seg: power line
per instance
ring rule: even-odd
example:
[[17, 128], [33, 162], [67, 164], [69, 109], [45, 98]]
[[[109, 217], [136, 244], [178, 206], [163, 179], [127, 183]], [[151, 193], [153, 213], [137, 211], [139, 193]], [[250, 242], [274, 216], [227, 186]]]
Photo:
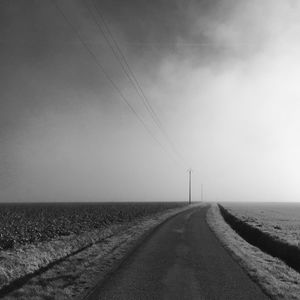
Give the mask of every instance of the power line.
[[[128, 75], [128, 74], [120, 60], [119, 60], [117, 54], [116, 56], [118, 60], [121, 64], [124, 71], [128, 76], [131, 82], [132, 82], [136, 89], [138, 93], [141, 97], [146, 108], [150, 114], [155, 123], [161, 131], [169, 143], [174, 153], [184, 162], [183, 158], [177, 150], [173, 143], [164, 129], [160, 120], [157, 114], [154, 110], [144, 92], [132, 69], [129, 64], [118, 43], [111, 31], [104, 17], [93, 1], [92, 0], [93, 5], [98, 13], [105, 27], [105, 28], [110, 36], [120, 56], [124, 62], [127, 68], [130, 75]], [[100, 26], [98, 26], [103, 33], [103, 30], [101, 30], [101, 26], [97, 21], [96, 23]], [[106, 39], [110, 45], [109, 40], [110, 39]], [[114, 49], [113, 52], [115, 53]]]
[[[85, 41], [82, 38], [78, 31], [60, 7], [55, 0], [51, 0], [55, 7], [60, 13], [66, 22], [71, 28], [72, 29], [79, 40], [88, 53], [95, 62], [112, 86], [117, 92], [121, 98], [126, 104], [130, 109], [131, 112], [136, 116], [140, 123], [141, 123], [148, 133], [156, 142], [163, 150], [169, 157], [169, 153], [156, 137], [154, 135], [147, 126], [145, 122], [142, 118], [130, 103], [117, 85], [108, 73], [107, 73], [102, 65], [96, 56]], [[177, 159], [175, 161], [178, 163]]]
[[100, 23], [99, 23], [89, 5], [86, 5], [95, 23], [105, 39], [113, 54], [120, 64], [124, 73], [131, 83], [138, 94], [141, 98], [144, 105], [149, 114], [156, 125], [169, 144], [172, 150], [177, 157], [186, 165], [184, 158], [182, 156], [177, 150], [174, 144], [165, 130], [157, 114], [151, 105], [140, 84], [128, 62], [116, 39], [112, 33], [102, 13], [95, 4], [93, 0], [91, 0], [92, 4], [100, 18], [105, 30], [102, 27]]

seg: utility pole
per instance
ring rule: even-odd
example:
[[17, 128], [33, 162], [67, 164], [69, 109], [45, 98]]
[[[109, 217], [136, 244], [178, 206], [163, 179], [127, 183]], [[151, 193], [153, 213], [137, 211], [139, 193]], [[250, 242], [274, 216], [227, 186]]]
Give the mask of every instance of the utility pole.
[[189, 174], [189, 204], [191, 204], [191, 195], [192, 197], [191, 192], [191, 181], [192, 177], [191, 179], [192, 171], [191, 169], [188, 170]]

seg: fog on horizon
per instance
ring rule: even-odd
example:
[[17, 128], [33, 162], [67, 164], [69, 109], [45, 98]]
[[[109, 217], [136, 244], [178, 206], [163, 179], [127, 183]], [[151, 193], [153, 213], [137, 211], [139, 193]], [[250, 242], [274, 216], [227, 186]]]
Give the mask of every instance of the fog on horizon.
[[[156, 1], [136, 0], [44, 0], [2, 0], [0, 7], [0, 201], [187, 201], [188, 181], [187, 168], [193, 168], [193, 200], [201, 200], [201, 183], [204, 187], [204, 201], [300, 201], [300, 86], [298, 81], [300, 77], [300, 3], [295, 0], [236, 1], [230, 0], [160, 0]], [[97, 11], [101, 12], [176, 150], [183, 159], [178, 158], [170, 144], [154, 123], [113, 54], [94, 20], [102, 21]], [[79, 39], [75, 29], [151, 132], [151, 136], [112, 86]], [[56, 6], [65, 14], [66, 20]]]

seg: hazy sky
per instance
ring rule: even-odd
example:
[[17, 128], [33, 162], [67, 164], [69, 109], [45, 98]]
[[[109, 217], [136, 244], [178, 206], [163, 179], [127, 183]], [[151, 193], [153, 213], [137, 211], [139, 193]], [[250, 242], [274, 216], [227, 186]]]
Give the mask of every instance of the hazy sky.
[[[195, 201], [200, 199], [200, 185], [204, 183], [204, 197], [209, 200], [264, 201], [300, 201], [300, 7], [297, 0], [244, 0], [159, 0], [155, 1], [137, 0], [60, 0], [56, 2], [67, 18], [67, 22], [56, 7], [54, 0], [1, 0], [0, 8], [0, 201], [40, 201], [187, 200], [187, 168], [193, 168], [193, 193]], [[91, 14], [100, 21], [94, 5], [101, 11], [169, 137], [185, 160], [184, 164], [177, 163], [171, 148], [153, 122], [105, 41]], [[74, 28], [133, 107], [168, 153], [163, 150], [149, 134], [117, 93], [76, 35]]]

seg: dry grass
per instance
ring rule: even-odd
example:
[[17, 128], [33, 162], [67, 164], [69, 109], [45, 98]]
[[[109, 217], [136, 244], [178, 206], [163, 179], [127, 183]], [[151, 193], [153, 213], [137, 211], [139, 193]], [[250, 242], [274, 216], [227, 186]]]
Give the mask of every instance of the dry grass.
[[212, 205], [208, 212], [207, 217], [208, 224], [215, 233], [225, 247], [231, 252], [233, 256], [241, 265], [255, 282], [257, 282], [266, 293], [273, 299], [299, 299], [300, 291], [300, 274], [290, 268], [280, 260], [269, 255], [263, 252], [259, 249], [249, 244], [234, 231], [231, 228], [224, 220], [220, 213], [219, 209], [216, 205]]
[[72, 235], [65, 237], [61, 237], [56, 240], [34, 244], [30, 244], [19, 247], [15, 249], [0, 252], [1, 267], [0, 268], [0, 288], [1, 288], [13, 281], [28, 274], [33, 273], [42, 268], [77, 251], [82, 248], [105, 239], [113, 233], [119, 226], [111, 226], [104, 230], [96, 230], [78, 235]]

